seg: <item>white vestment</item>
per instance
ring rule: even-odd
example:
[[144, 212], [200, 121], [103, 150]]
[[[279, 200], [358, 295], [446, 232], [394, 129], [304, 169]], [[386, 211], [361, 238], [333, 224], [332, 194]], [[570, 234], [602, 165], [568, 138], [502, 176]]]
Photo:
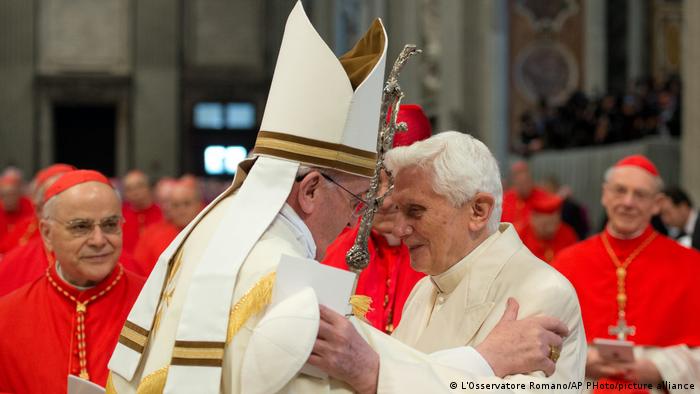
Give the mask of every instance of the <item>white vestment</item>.
[[522, 243], [512, 225], [503, 223], [499, 229], [459, 262], [443, 274], [424, 278], [416, 284], [404, 307], [402, 320], [392, 336], [422, 352], [430, 353], [454, 347], [479, 344], [485, 339], [501, 318], [509, 297], [514, 297], [520, 305], [518, 319], [535, 315], [545, 315], [558, 318], [569, 328], [570, 334], [565, 340], [554, 374], [546, 379], [543, 372], [506, 377], [507, 382], [540, 382], [559, 383], [582, 382], [584, 378], [587, 347], [579, 304], [574, 288], [562, 275], [532, 254]]

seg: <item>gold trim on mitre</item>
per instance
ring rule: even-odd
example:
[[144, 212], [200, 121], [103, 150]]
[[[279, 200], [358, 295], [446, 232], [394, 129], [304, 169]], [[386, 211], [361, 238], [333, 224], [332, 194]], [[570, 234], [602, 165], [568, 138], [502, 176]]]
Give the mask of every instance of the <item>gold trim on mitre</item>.
[[379, 19], [375, 19], [371, 26], [365, 34], [355, 45], [352, 49], [341, 56], [339, 60], [346, 72], [351, 83], [352, 88], [355, 89], [364, 81], [382, 57], [385, 45], [385, 39], [384, 30]]
[[376, 164], [376, 153], [362, 150], [344, 145], [325, 142], [283, 133], [260, 131], [252, 154], [264, 154], [318, 166], [332, 168], [359, 175], [368, 177], [373, 175]]

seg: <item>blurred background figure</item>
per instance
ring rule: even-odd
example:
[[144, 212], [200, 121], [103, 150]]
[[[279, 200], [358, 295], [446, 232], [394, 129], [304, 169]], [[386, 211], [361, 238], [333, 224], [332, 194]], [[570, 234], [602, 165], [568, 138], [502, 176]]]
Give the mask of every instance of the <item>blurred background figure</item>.
[[75, 169], [73, 166], [59, 163], [50, 166], [39, 171], [31, 182], [32, 188], [31, 198], [35, 211], [35, 215], [27, 215], [21, 220], [17, 222], [12, 230], [6, 233], [5, 237], [0, 237], [0, 255], [8, 252], [17, 247], [27, 245], [31, 240], [40, 239], [39, 232], [38, 218], [41, 214], [41, 208], [43, 204], [43, 193], [45, 189], [53, 183], [58, 176], [65, 172], [71, 171]]
[[510, 166], [510, 188], [505, 191], [503, 199], [503, 211], [501, 221], [512, 223], [519, 234], [528, 223], [530, 212], [532, 208], [533, 201], [546, 196], [546, 192], [538, 186], [536, 186], [528, 165], [526, 161], [518, 161]]
[[152, 191], [148, 176], [140, 170], [132, 170], [123, 177], [122, 182], [124, 200], [123, 203], [123, 213], [125, 221], [124, 226], [124, 250], [128, 253], [133, 253], [137, 243], [145, 228], [149, 225], [157, 222], [162, 219], [162, 214], [161, 210], [154, 202]]
[[558, 252], [569, 246], [577, 242], [578, 238], [572, 227], [562, 221], [562, 208], [564, 200], [559, 196], [552, 194], [540, 195], [540, 196], [532, 201], [531, 210], [528, 225], [527, 223], [520, 233], [521, 238], [523, 242], [535, 256], [550, 264]]
[[561, 185], [558, 177], [550, 174], [540, 183], [543, 189], [550, 193], [555, 194], [563, 199], [561, 210], [561, 219], [567, 224], [572, 227], [575, 231], [579, 240], [585, 239], [590, 231], [590, 227], [587, 213], [584, 207], [572, 198], [572, 191], [570, 187]]
[[162, 200], [165, 204], [163, 209], [164, 217], [159, 221], [147, 226], [138, 241], [134, 253], [134, 257], [140, 266], [142, 272], [148, 275], [154, 266], [159, 256], [172, 241], [178, 233], [191, 222], [204, 207], [199, 185], [194, 177], [183, 177], [171, 183], [166, 197]]
[[177, 180], [171, 177], [164, 177], [157, 181], [154, 187], [154, 196], [156, 204], [160, 207], [164, 218], [169, 219], [171, 218], [169, 211], [170, 196], [175, 185], [177, 184]]
[[679, 187], [675, 186], [664, 188], [663, 192], [664, 196], [661, 202], [660, 216], [664, 225], [668, 228], [669, 236], [674, 239], [682, 245], [689, 248], [691, 247], [700, 250], [700, 221], [698, 221], [698, 210], [694, 207], [693, 203], [685, 191]]
[[29, 218], [33, 217], [34, 213], [33, 205], [29, 197], [24, 195], [22, 175], [18, 169], [12, 167], [7, 169], [0, 174], [0, 240], [7, 234], [13, 231], [13, 230], [18, 223]]

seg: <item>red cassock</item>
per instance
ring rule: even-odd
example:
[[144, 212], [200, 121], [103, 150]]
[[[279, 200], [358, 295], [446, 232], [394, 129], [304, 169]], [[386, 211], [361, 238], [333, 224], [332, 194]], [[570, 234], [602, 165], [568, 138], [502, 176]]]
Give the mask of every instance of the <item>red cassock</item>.
[[[625, 285], [627, 297], [626, 314], [627, 324], [636, 328], [636, 333], [628, 338], [637, 345], [664, 347], [683, 344], [693, 347], [700, 346], [700, 297], [700, 287], [696, 286], [700, 274], [700, 253], [683, 247], [667, 237], [659, 235], [628, 265]], [[557, 255], [552, 265], [568, 278], [576, 289], [581, 307], [585, 331], [589, 342], [596, 338], [615, 339], [608, 332], [610, 326], [616, 325], [618, 316], [616, 267], [607, 252], [599, 234], [564, 250]], [[631, 240], [618, 240], [607, 233], [607, 240], [621, 263], [655, 231], [649, 226], [641, 236]]]
[[24, 218], [15, 224], [14, 228], [2, 238], [0, 240], [0, 254], [7, 253], [16, 247], [26, 245], [31, 240], [35, 238], [40, 238], [40, 234], [38, 220], [35, 215], [31, 215]]
[[538, 199], [546, 198], [549, 193], [538, 187], [534, 187], [528, 197], [524, 199], [521, 198], [514, 189], [510, 189], [505, 192], [503, 198], [503, 204], [501, 222], [507, 222], [512, 223], [519, 234], [524, 226], [528, 223], [529, 217], [533, 202]]
[[[0, 296], [7, 294], [31, 282], [44, 275], [46, 269], [53, 261], [53, 256], [45, 251], [42, 237], [36, 237], [23, 246], [18, 247], [9, 252], [0, 262]], [[120, 261], [126, 269], [138, 275], [144, 276], [145, 273], [130, 254], [123, 252], [120, 257]]]
[[139, 265], [141, 270], [147, 276], [149, 275], [160, 255], [167, 247], [181, 230], [165, 219], [160, 220], [162, 221], [147, 226], [145, 230], [139, 239], [134, 252], [134, 258]]
[[534, 230], [530, 224], [525, 225], [520, 232], [520, 236], [522, 241], [535, 256], [548, 263], [551, 263], [555, 256], [562, 250], [578, 242], [577, 236], [574, 230], [567, 224], [562, 222], [556, 232], [553, 238], [548, 240], [543, 240], [538, 238]]
[[78, 347], [80, 342], [77, 335], [79, 328], [77, 303], [68, 296], [82, 303], [96, 296], [84, 306], [85, 361], [90, 380], [102, 386], [106, 384], [108, 374], [107, 365], [117, 341], [124, 322], [144, 283], [143, 279], [118, 265], [109, 276], [94, 288], [81, 291], [67, 284], [51, 269], [45, 275], [15, 292], [0, 299], [0, 392], [25, 393], [65, 393], [68, 374], [79, 375], [81, 370]]
[[0, 225], [4, 226], [0, 230], [0, 239], [5, 237], [5, 235], [11, 233], [16, 225], [27, 218], [35, 217], [33, 204], [29, 198], [23, 196], [20, 197], [18, 210], [13, 212], [7, 212], [0, 202]]
[[149, 225], [158, 222], [163, 218], [161, 210], [157, 205], [153, 204], [149, 207], [140, 211], [136, 211], [129, 203], [123, 203], [122, 210], [125, 220], [123, 228], [123, 246], [124, 250], [132, 254], [134, 251], [139, 238], [143, 233], [144, 229]]
[[[389, 245], [384, 237], [375, 231], [371, 231], [368, 246], [370, 257], [370, 262], [360, 275], [357, 287], [356, 294], [369, 296], [372, 300], [372, 310], [367, 313], [366, 318], [375, 328], [390, 333], [400, 322], [403, 307], [407, 298], [417, 281], [424, 277], [424, 274], [414, 271], [410, 265], [410, 255], [407, 247], [403, 244], [396, 246]], [[321, 263], [348, 271], [344, 256], [354, 243], [358, 230], [358, 225], [350, 229], [346, 229], [328, 248], [324, 259]]]

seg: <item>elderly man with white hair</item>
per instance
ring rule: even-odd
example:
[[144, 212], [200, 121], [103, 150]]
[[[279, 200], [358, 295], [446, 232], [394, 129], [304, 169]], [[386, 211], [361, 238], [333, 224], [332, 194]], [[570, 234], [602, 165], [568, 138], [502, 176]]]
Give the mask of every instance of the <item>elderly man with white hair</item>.
[[[513, 383], [525, 383], [526, 390], [562, 391], [566, 383], [583, 381], [585, 367], [586, 345], [579, 304], [573, 287], [563, 276], [533, 255], [523, 244], [510, 223], [499, 223], [502, 200], [502, 189], [497, 162], [485, 145], [467, 134], [456, 132], [445, 132], [407, 147], [396, 148], [388, 153], [386, 164], [395, 177], [395, 188], [391, 197], [399, 209], [393, 232], [410, 248], [412, 268], [429, 275], [415, 286], [404, 308], [404, 318], [392, 337], [424, 353], [450, 352], [456, 366], [460, 357], [455, 348], [473, 346], [491, 365], [493, 374]], [[420, 383], [421, 373], [389, 375], [378, 371], [392, 368], [364, 346], [360, 338], [352, 334], [352, 327], [330, 310], [322, 310], [319, 337], [311, 361], [333, 376], [343, 379], [345, 365], [353, 365], [357, 374], [378, 377], [378, 388], [395, 387], [399, 379]], [[525, 332], [511, 335], [497, 345], [511, 345], [512, 352], [499, 353], [491, 341], [483, 341], [492, 333], [500, 332], [504, 326], [501, 318], [507, 306], [511, 315], [519, 313], [511, 298], [518, 299], [520, 316], [548, 315], [561, 319], [571, 331], [566, 338], [550, 338], [554, 333], [546, 333], [532, 351], [546, 351], [557, 364], [556, 372], [552, 362], [529, 374], [517, 374], [517, 368], [503, 371], [495, 360], [511, 358], [524, 347], [533, 345], [519, 339]]]

